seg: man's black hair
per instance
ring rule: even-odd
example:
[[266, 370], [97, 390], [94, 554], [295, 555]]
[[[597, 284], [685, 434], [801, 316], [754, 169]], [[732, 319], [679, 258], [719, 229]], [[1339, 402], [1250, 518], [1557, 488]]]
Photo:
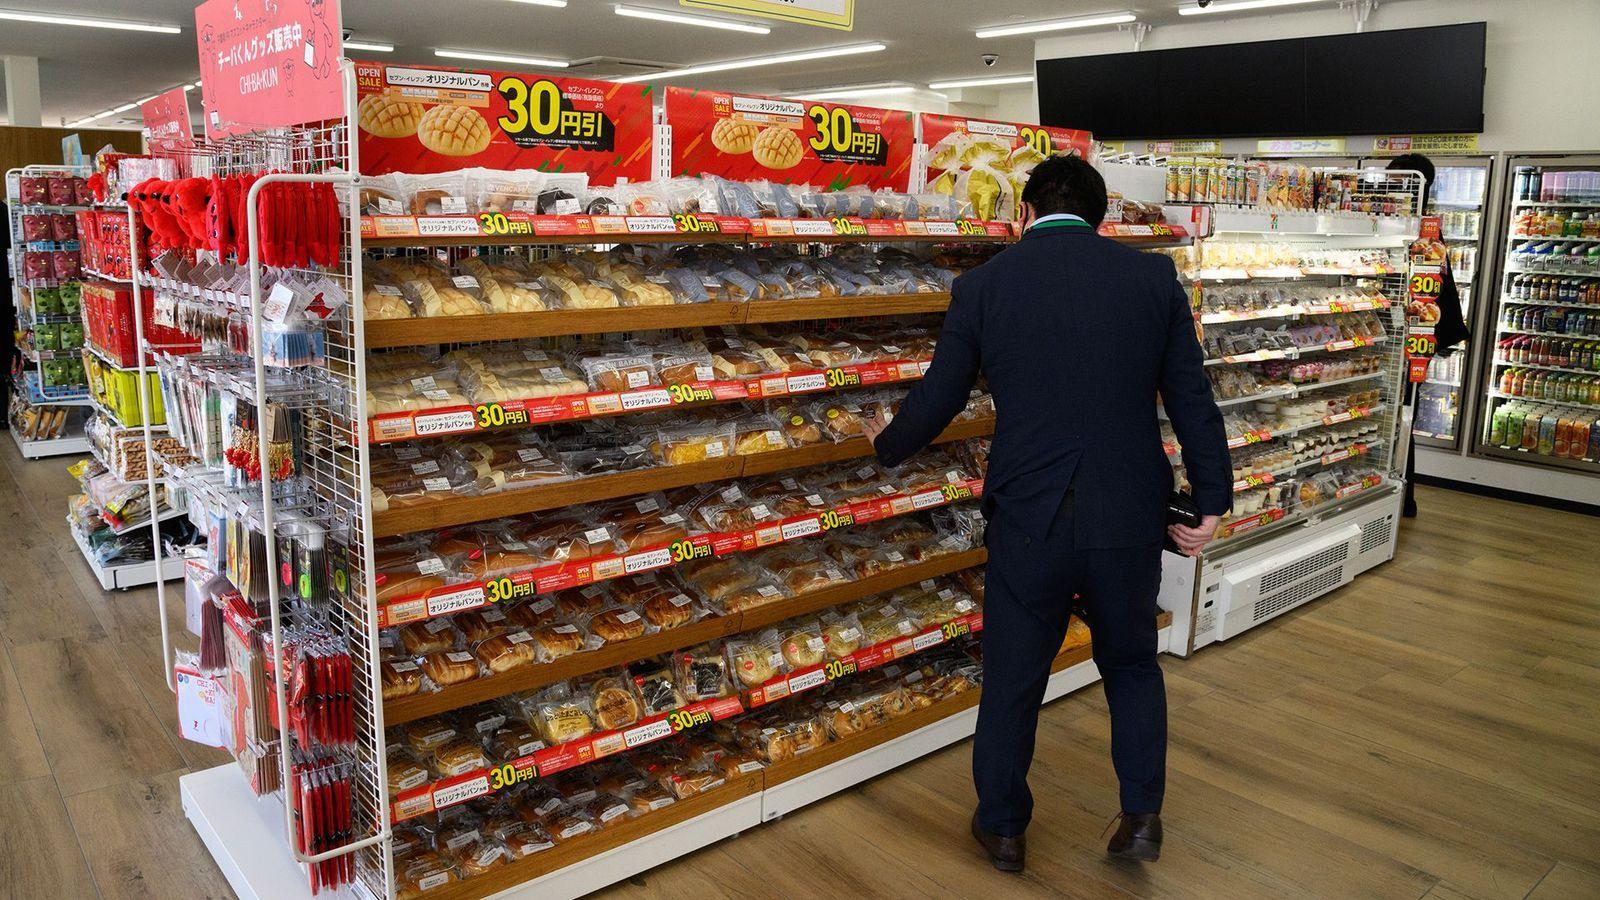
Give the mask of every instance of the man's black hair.
[[1038, 217], [1063, 213], [1077, 215], [1093, 226], [1098, 226], [1105, 217], [1108, 203], [1105, 181], [1099, 172], [1085, 160], [1076, 156], [1053, 156], [1033, 168], [1022, 194], [1022, 200], [1032, 206]]
[[1389, 170], [1409, 170], [1421, 172], [1427, 185], [1431, 187], [1436, 175], [1436, 168], [1432, 161], [1427, 156], [1417, 153], [1407, 153], [1393, 158], [1386, 167]]

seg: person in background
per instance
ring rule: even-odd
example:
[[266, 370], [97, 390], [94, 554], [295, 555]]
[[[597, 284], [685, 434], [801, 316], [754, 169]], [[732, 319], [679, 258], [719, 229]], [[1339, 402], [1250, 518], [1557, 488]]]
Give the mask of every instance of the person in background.
[[[1232, 499], [1232, 472], [1222, 416], [1214, 401], [1188, 297], [1169, 258], [1132, 250], [1096, 234], [1108, 204], [1104, 179], [1090, 164], [1076, 157], [1054, 157], [1034, 168], [1022, 197], [1031, 225], [1018, 243], [958, 279], [930, 369], [888, 424], [875, 417], [865, 425], [881, 463], [897, 466], [929, 444], [963, 408], [980, 372], [993, 396], [997, 417], [983, 499], [988, 551], [983, 632], [984, 684], [972, 757], [978, 804], [970, 829], [995, 866], [1004, 871], [1021, 872], [1033, 802], [1028, 783], [1038, 717], [1052, 661], [1062, 645], [1075, 595], [1081, 596], [1111, 716], [1113, 762], [1120, 785], [1120, 825], [1107, 850], [1113, 856], [1152, 861], [1159, 857], [1167, 730], [1163, 677], [1157, 662], [1156, 620], [1163, 536], [1169, 534], [1186, 553], [1195, 554], [1210, 540]], [[1159, 433], [1158, 393], [1176, 432], [1203, 522], [1196, 529], [1165, 524], [1175, 477]]]
[[[1441, 287], [1437, 300], [1440, 318], [1436, 325], [1437, 356], [1447, 358], [1470, 338], [1470, 333], [1465, 323], [1459, 293], [1447, 254], [1442, 267]], [[1436, 176], [1436, 168], [1428, 156], [1409, 152], [1391, 159], [1386, 169], [1420, 172], [1424, 179], [1423, 209], [1427, 210], [1428, 196]], [[1417, 516], [1415, 497], [1415, 444], [1406, 453], [1405, 489], [1403, 515], [1408, 518]], [[1414, 421], [1417, 411], [1417, 386], [1407, 381], [1406, 403], [1412, 407]], [[1408, 432], [1402, 439], [1411, 442], [1414, 436]]]

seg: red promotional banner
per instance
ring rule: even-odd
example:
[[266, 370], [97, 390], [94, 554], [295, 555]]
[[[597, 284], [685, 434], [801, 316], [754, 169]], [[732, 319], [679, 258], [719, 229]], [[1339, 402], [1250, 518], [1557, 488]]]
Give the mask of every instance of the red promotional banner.
[[168, 152], [192, 146], [193, 140], [187, 92], [179, 87], [159, 95], [142, 105], [141, 110], [144, 124], [145, 136], [151, 150], [155, 152]]
[[652, 177], [652, 106], [649, 86], [506, 72], [362, 63], [356, 64], [361, 172], [368, 175], [402, 172], [425, 174], [475, 167], [587, 173], [592, 184], [612, 185], [620, 178], [642, 182]]
[[738, 181], [767, 180], [793, 184], [810, 184], [827, 192], [857, 186], [906, 190], [915, 139], [913, 113], [840, 104], [704, 91], [669, 87], [665, 96], [666, 120], [672, 135], [672, 175], [711, 174]]
[[342, 117], [344, 107], [339, 63], [342, 53], [340, 6], [338, 0], [208, 0], [196, 9], [204, 119], [207, 137], [218, 138]]
[[1092, 148], [1092, 135], [1087, 131], [1019, 123], [1009, 123], [924, 113], [919, 116], [920, 142], [927, 147], [923, 175], [926, 190], [953, 195], [972, 204], [977, 219], [1015, 219], [1022, 189], [1032, 168], [1049, 156], [1068, 154], [1087, 156]]

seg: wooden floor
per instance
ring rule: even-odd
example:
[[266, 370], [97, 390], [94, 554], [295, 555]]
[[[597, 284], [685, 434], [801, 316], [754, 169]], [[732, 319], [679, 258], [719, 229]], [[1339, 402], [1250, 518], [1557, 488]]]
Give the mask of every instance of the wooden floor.
[[[973, 802], [966, 742], [613, 889], [608, 898], [1119, 897], [1600, 898], [1600, 520], [1433, 489], [1421, 490], [1422, 517], [1406, 525], [1396, 560], [1328, 598], [1188, 660], [1166, 659], [1172, 735], [1164, 856], [1153, 866], [1114, 864], [1103, 859], [1101, 832], [1117, 808], [1103, 699], [1098, 686], [1052, 704], [1043, 714], [1033, 784], [1038, 803], [1025, 876], [1001, 876], [976, 856], [965, 829]], [[225, 760], [224, 755], [174, 737], [174, 705], [161, 676], [153, 590], [104, 595], [82, 562], [64, 523], [64, 499], [73, 487], [61, 461], [22, 462], [9, 439], [0, 442], [0, 898], [203, 898], [231, 894], [180, 811], [177, 777]]]

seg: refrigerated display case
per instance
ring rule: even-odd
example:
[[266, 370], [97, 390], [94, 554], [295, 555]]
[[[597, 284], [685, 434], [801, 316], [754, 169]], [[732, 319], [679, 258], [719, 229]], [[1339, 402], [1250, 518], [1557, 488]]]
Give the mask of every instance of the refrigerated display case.
[[1494, 284], [1493, 338], [1483, 376], [1484, 392], [1474, 451], [1480, 455], [1590, 473], [1600, 473], [1600, 155], [1511, 156], [1501, 194], [1507, 212], [1501, 267]]
[[[1199, 241], [1189, 274], [1198, 284], [1198, 310], [1207, 365], [1225, 419], [1234, 468], [1234, 507], [1215, 540], [1197, 560], [1165, 554], [1161, 606], [1174, 612], [1176, 633], [1192, 635], [1188, 648], [1174, 641], [1175, 654], [1230, 638], [1331, 591], [1392, 557], [1404, 484], [1405, 364], [1407, 249], [1419, 233], [1422, 185], [1420, 175], [1376, 169], [1312, 169], [1288, 162], [1288, 203], [1279, 187], [1261, 203], [1215, 205], [1211, 236]], [[1314, 207], [1298, 202], [1309, 192], [1317, 198]], [[1169, 452], [1182, 453], [1168, 432]]]
[[[1492, 157], [1435, 158], [1436, 176], [1429, 195], [1426, 213], [1441, 218], [1442, 236], [1448, 250], [1450, 266], [1459, 294], [1465, 321], [1473, 322], [1478, 287], [1487, 273], [1485, 240], [1492, 237], [1493, 220], [1488, 202], [1496, 175]], [[1417, 388], [1413, 437], [1423, 445], [1454, 449], [1460, 445], [1464, 420], [1461, 413], [1471, 405], [1462, 403], [1464, 387], [1472, 367], [1470, 341], [1432, 359], [1425, 380]]]

